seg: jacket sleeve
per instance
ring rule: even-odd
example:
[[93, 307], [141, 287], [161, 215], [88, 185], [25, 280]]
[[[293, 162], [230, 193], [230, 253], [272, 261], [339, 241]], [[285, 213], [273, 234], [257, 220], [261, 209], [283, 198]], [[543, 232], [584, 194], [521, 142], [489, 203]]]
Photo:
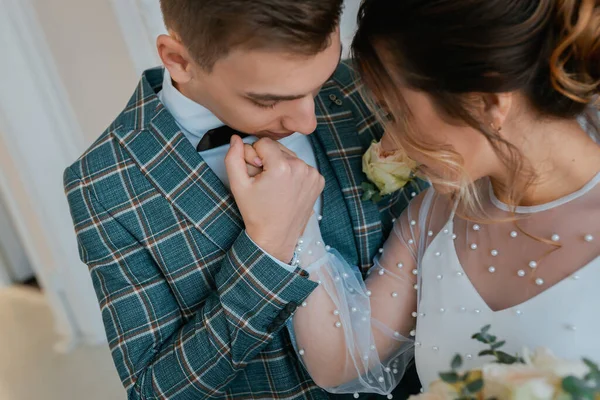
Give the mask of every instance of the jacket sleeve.
[[222, 259], [215, 275], [214, 290], [205, 300], [192, 318], [184, 319], [177, 301], [161, 269], [146, 246], [138, 241], [115, 217], [108, 212], [74, 172], [69, 168], [65, 173], [65, 187], [77, 236], [82, 261], [88, 265], [99, 302], [111, 352], [129, 399], [189, 399], [210, 398], [223, 394], [238, 372], [245, 368], [282, 328], [297, 306], [302, 303], [317, 285], [307, 279], [307, 273], [287, 272], [256, 246], [243, 231]]

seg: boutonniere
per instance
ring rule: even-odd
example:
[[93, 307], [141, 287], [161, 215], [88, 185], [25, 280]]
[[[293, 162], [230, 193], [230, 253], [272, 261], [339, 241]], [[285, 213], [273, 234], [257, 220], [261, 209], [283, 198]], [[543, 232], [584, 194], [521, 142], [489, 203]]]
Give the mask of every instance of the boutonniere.
[[397, 150], [393, 152], [387, 152], [383, 150], [380, 142], [374, 141], [363, 156], [363, 170], [370, 182], [363, 182], [362, 187], [364, 193], [362, 197], [363, 201], [370, 200], [378, 203], [385, 196], [395, 192], [402, 188], [412, 179], [414, 171], [416, 167], [416, 162], [409, 158], [403, 150]]

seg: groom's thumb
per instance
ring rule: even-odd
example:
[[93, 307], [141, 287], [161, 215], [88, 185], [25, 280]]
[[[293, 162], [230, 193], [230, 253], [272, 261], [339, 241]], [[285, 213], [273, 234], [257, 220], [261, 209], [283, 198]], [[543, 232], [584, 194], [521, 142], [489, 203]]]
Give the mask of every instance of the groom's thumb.
[[247, 171], [244, 155], [244, 148], [242, 139], [239, 136], [235, 135], [231, 139], [231, 146], [225, 158], [225, 164], [232, 191], [247, 185], [251, 181]]

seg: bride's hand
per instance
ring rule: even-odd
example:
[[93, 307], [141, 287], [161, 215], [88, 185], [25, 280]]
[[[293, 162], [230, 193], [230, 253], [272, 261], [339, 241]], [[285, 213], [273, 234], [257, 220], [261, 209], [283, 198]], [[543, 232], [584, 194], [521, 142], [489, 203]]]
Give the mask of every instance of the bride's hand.
[[[253, 146], [249, 144], [244, 144], [244, 156], [249, 177], [254, 177], [262, 172], [262, 167], [263, 165], [261, 160]], [[297, 155], [286, 147], [279, 143], [280, 150], [285, 153], [290, 157], [297, 158]]]

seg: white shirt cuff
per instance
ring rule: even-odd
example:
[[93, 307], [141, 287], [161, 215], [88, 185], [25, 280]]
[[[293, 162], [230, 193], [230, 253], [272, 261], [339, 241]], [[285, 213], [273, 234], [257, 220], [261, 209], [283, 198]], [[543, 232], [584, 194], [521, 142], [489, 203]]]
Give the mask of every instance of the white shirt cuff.
[[276, 263], [289, 272], [295, 272], [296, 268], [296, 267], [289, 264], [284, 263], [267, 252], [259, 246], [248, 236], [250, 240], [253, 243], [264, 253]]

